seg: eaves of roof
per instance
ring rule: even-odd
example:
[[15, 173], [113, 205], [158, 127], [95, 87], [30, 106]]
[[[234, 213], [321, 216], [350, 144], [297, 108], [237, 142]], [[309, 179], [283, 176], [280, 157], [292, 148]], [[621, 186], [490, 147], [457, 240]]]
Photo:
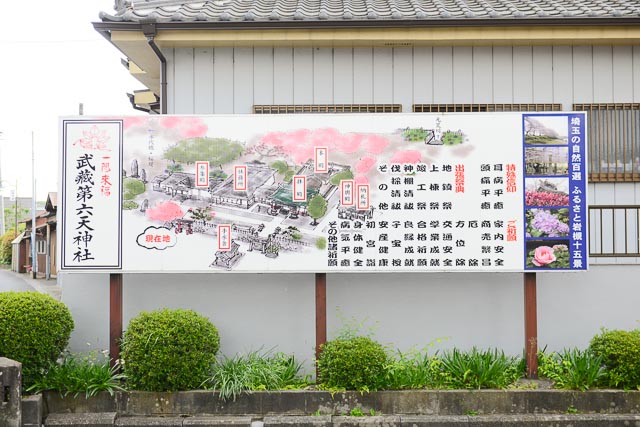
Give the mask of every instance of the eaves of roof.
[[332, 21], [328, 20], [318, 21], [255, 21], [251, 22], [241, 21], [221, 21], [185, 22], [181, 21], [171, 22], [158, 21], [151, 19], [133, 22], [113, 21], [94, 22], [93, 25], [96, 30], [123, 31], [140, 31], [143, 25], [154, 24], [157, 31], [170, 30], [259, 30], [276, 29], [280, 30], [295, 29], [311, 30], [316, 29], [353, 29], [394, 28], [474, 27], [590, 27], [613, 26], [633, 26], [640, 25], [640, 16], [625, 18], [575, 18], [571, 19], [551, 18], [521, 19], [488, 19], [460, 20], [456, 19], [438, 20], [418, 20], [414, 19], [400, 20], [374, 20]]

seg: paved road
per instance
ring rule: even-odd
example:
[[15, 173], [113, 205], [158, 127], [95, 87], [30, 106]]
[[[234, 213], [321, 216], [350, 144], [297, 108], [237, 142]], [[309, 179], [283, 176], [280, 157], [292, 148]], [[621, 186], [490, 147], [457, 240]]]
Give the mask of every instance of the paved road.
[[7, 291], [37, 291], [18, 275], [14, 273], [9, 270], [4, 269], [0, 269], [0, 292]]

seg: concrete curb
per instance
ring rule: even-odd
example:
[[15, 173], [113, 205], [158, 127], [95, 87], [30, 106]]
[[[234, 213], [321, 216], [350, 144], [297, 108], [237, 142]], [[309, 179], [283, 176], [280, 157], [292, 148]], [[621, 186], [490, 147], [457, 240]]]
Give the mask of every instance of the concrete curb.
[[135, 392], [117, 392], [112, 396], [105, 392], [87, 399], [83, 396], [62, 398], [58, 392], [44, 392], [45, 413], [100, 413], [115, 412], [122, 416], [157, 416], [222, 415], [251, 416], [258, 418], [269, 416], [307, 416], [317, 412], [324, 415], [348, 414], [356, 407], [364, 413], [407, 415], [462, 415], [470, 413], [481, 415], [504, 414], [564, 414], [573, 409], [579, 413], [640, 414], [640, 391], [598, 390], [583, 392], [556, 390], [482, 390], [476, 391], [454, 390], [439, 391], [429, 390], [410, 390], [406, 391], [386, 391], [362, 394], [357, 392], [332, 393], [321, 391], [287, 391], [259, 392], [241, 395], [234, 401], [221, 401], [217, 393], [209, 391], [194, 391], [170, 393]]
[[[476, 416], [455, 415], [445, 416], [405, 416], [389, 415], [356, 417], [346, 416], [287, 416], [265, 417], [264, 421], [255, 423], [268, 427], [383, 427], [389, 426], [412, 427], [519, 427], [603, 427], [636, 426], [640, 424], [640, 414], [573, 414], [569, 415], [553, 414], [521, 414], [519, 415], [498, 415]], [[196, 417], [118, 417], [113, 413], [103, 413], [101, 414], [52, 414], [47, 418], [45, 426], [58, 427], [214, 427], [224, 427], [253, 426], [251, 417], [212, 417], [208, 416]]]

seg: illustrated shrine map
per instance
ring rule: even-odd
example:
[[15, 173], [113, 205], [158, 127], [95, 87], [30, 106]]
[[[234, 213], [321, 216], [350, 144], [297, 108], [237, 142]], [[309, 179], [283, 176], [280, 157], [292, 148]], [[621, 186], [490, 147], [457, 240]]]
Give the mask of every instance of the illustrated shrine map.
[[60, 192], [62, 196], [59, 268], [64, 271], [161, 272], [231, 272], [556, 271], [587, 270], [586, 116], [582, 113], [455, 113], [447, 114], [339, 114], [87, 117], [61, 118]]

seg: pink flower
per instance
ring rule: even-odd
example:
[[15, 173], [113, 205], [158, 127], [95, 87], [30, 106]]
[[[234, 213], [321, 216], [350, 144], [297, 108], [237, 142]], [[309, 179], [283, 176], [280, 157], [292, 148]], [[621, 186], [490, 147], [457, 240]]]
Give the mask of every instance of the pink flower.
[[549, 264], [555, 261], [556, 259], [552, 248], [547, 246], [541, 246], [537, 248], [536, 247], [534, 257], [532, 261], [533, 264], [539, 267]]

